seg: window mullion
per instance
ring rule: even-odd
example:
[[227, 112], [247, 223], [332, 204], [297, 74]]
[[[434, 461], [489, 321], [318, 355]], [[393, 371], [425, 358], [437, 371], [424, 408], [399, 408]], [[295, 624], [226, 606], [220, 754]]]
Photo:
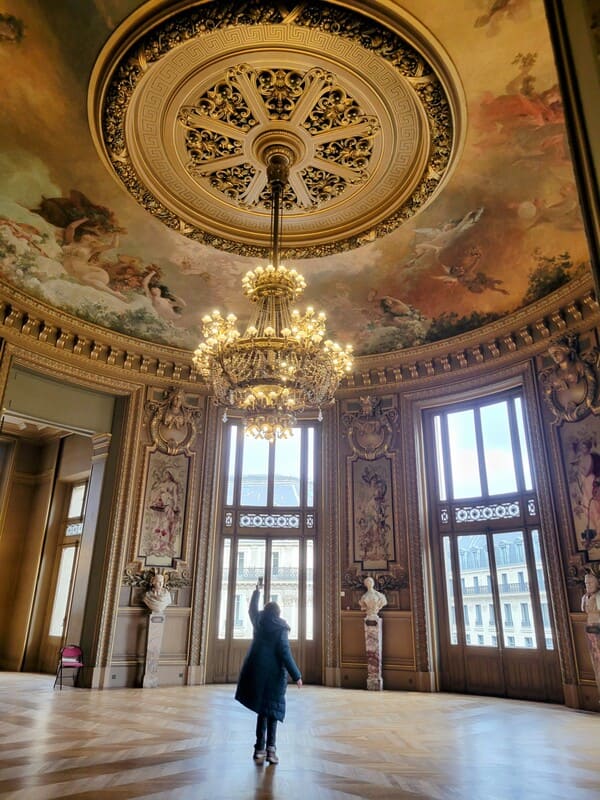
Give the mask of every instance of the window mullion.
[[540, 650], [545, 649], [545, 636], [544, 625], [541, 608], [540, 591], [537, 573], [535, 556], [531, 536], [531, 531], [529, 527], [524, 527], [523, 532], [524, 549], [528, 575], [528, 579], [530, 590], [530, 597], [532, 605], [533, 625], [536, 637], [537, 647]]
[[511, 441], [513, 456], [513, 463], [516, 471], [518, 491], [521, 496], [525, 491], [525, 480], [523, 466], [523, 459], [521, 450], [521, 446], [514, 404], [516, 399], [512, 396], [507, 404]]
[[[466, 633], [464, 615], [464, 601], [462, 589], [460, 562], [460, 558], [458, 550], [458, 537], [450, 536], [450, 550], [453, 580], [453, 586], [455, 609], [455, 616], [457, 632], [457, 643], [466, 647]], [[450, 621], [450, 613], [448, 613], [448, 618]]]
[[275, 453], [276, 441], [271, 441], [269, 445], [268, 471], [267, 482], [267, 509], [274, 509], [274, 501]]
[[234, 486], [233, 503], [235, 508], [239, 509], [241, 497], [242, 471], [243, 443], [244, 432], [243, 425], [239, 424], [237, 426], [236, 444], [235, 442], [236, 451], [235, 466]]
[[454, 499], [454, 491], [451, 466], [449, 438], [447, 412], [440, 414], [443, 465], [446, 487], [446, 494], [447, 500], [451, 503]]
[[500, 650], [505, 650], [505, 639], [503, 618], [497, 569], [494, 545], [494, 531], [489, 527], [485, 532], [488, 550], [488, 554], [490, 573], [490, 578], [493, 602], [495, 611], [497, 631], [497, 644]]
[[485, 464], [482, 427], [481, 423], [480, 408], [478, 405], [473, 408], [474, 414], [475, 431], [476, 439], [479, 472], [483, 498], [489, 498], [489, 490], [487, 478], [487, 472]]
[[299, 432], [301, 437], [300, 458], [300, 500], [301, 508], [306, 508], [308, 496], [307, 484], [308, 464], [308, 449], [307, 445], [308, 431], [306, 427], [302, 426]]

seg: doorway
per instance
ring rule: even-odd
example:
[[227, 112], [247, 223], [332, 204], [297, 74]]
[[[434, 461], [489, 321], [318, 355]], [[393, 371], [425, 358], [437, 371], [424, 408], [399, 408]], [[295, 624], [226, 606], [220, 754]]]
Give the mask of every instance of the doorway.
[[426, 453], [431, 519], [431, 545], [441, 690], [481, 694], [542, 701], [564, 702], [558, 655], [548, 595], [543, 540], [521, 392], [517, 389], [494, 396], [427, 411], [425, 418]]
[[294, 428], [292, 439], [271, 442], [252, 439], [244, 435], [243, 426], [234, 422], [224, 428], [225, 441], [218, 554], [213, 588], [214, 610], [212, 621], [210, 672], [212, 682], [236, 682], [253, 633], [248, 611], [253, 590], [262, 582], [259, 609], [267, 601], [276, 601], [290, 627], [289, 638], [292, 653], [307, 683], [320, 683], [320, 637], [316, 599], [319, 579], [316, 554], [318, 546], [315, 481], [315, 428], [308, 424]]
[[[12, 361], [2, 398], [1, 435], [3, 452], [9, 454], [0, 490], [0, 605], [6, 612], [0, 620], [0, 665], [3, 669], [55, 673], [59, 647], [66, 641], [78, 643], [82, 640], [87, 590], [91, 572], [90, 560], [95, 545], [95, 513], [99, 506], [105, 464], [116, 405], [115, 397], [30, 370]], [[93, 514], [85, 532], [84, 517], [91, 507]]]
[[[67, 643], [65, 637], [67, 633], [73, 605], [73, 593], [83, 530], [88, 479], [74, 481], [58, 482], [51, 502], [59, 505], [60, 513], [56, 514], [57, 522], [56, 530], [47, 532], [45, 551], [42, 556], [42, 571], [47, 570], [50, 574], [49, 586], [40, 597], [40, 610], [43, 614], [44, 594], [47, 598], [40, 643], [31, 642], [32, 648], [39, 647], [38, 671], [46, 673], [56, 672], [57, 654], [63, 645]], [[26, 650], [26, 662], [29, 654]]]

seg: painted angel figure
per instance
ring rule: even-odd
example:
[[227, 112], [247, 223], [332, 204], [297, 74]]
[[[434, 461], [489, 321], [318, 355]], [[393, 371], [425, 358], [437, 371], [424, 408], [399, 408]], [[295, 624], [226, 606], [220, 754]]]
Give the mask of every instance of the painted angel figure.
[[456, 244], [457, 241], [479, 221], [484, 211], [483, 206], [468, 212], [459, 220], [452, 220], [437, 228], [416, 228], [415, 255], [405, 266], [409, 268], [423, 270], [441, 266], [440, 254], [445, 250]]

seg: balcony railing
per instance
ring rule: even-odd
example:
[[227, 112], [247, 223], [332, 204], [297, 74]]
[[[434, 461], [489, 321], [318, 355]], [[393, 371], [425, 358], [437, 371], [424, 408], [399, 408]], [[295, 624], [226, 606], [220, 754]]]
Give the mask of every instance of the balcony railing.
[[[276, 569], [272, 569], [270, 579], [272, 584], [281, 581], [292, 581], [297, 582], [299, 577], [299, 567], [280, 567]], [[244, 567], [235, 569], [235, 573], [238, 583], [246, 581], [256, 583], [259, 577], [264, 577], [265, 573], [264, 567]], [[310, 583], [313, 578], [313, 569], [309, 567], [306, 571], [306, 580]], [[223, 569], [223, 580], [228, 583], [229, 575], [229, 569]]]
[[[509, 593], [529, 593], [529, 584], [524, 582], [520, 583], [517, 582], [513, 583], [499, 583], [499, 592], [504, 594]], [[472, 595], [491, 595], [491, 587], [484, 585], [479, 586], [470, 586], [462, 587], [462, 592], [463, 596]]]

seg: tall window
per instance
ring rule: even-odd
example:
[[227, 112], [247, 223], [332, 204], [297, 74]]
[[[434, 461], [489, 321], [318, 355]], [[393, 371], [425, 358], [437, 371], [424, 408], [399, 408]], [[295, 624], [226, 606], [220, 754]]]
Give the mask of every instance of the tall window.
[[291, 439], [269, 442], [245, 437], [242, 425], [231, 422], [226, 433], [225, 474], [222, 513], [221, 579], [219, 601], [218, 638], [248, 639], [253, 635], [247, 611], [252, 593], [260, 578], [263, 582], [265, 600], [273, 600], [280, 605], [282, 614], [290, 625], [290, 640], [312, 639], [314, 630], [314, 554], [316, 522], [315, 501], [315, 428], [309, 424], [295, 427]]
[[73, 579], [76, 565], [78, 548], [83, 530], [83, 524], [87, 494], [87, 481], [68, 485], [65, 506], [66, 511], [61, 524], [61, 535], [59, 547], [57, 572], [54, 595], [48, 633], [52, 637], [62, 638], [65, 630], [69, 610]]
[[[522, 401], [519, 390], [509, 392], [433, 412], [431, 429], [435, 448], [436, 502], [437, 528], [442, 539], [441, 551], [446, 582], [447, 611], [449, 616], [450, 644], [481, 645], [481, 632], [475, 633], [474, 627], [482, 628], [486, 646], [499, 639], [506, 648], [547, 648], [552, 636], [547, 610], [547, 603], [541, 547], [537, 497], [534, 491]], [[463, 607], [462, 626], [454, 623], [453, 607]], [[488, 614], [483, 618], [481, 602], [487, 602]]]

